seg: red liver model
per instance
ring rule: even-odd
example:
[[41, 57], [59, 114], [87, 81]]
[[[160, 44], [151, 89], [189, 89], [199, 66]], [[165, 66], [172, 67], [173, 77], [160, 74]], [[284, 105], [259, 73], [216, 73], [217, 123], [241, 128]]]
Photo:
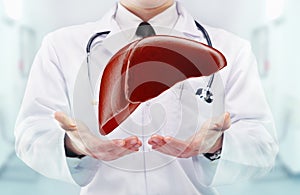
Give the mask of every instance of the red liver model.
[[101, 80], [98, 112], [99, 110], [99, 130], [102, 135], [108, 134], [112, 131], [132, 113], [141, 103], [158, 96], [163, 92], [171, 87], [175, 84], [188, 78], [195, 77], [208, 76], [216, 72], [226, 66], [226, 59], [220, 52], [204, 44], [188, 39], [171, 36], [157, 35], [135, 41], [129, 44], [117, 52], [108, 63], [105, 69]]

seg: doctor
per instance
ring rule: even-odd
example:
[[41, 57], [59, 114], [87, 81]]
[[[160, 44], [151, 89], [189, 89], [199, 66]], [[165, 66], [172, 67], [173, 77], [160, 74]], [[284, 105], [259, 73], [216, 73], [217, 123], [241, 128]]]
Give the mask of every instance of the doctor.
[[[263, 94], [256, 68], [256, 62], [251, 50], [249, 43], [225, 31], [205, 26], [215, 47], [225, 55], [228, 65], [219, 72], [224, 85], [226, 113], [205, 122], [195, 131], [198, 125], [199, 108], [189, 104], [190, 101], [200, 101], [194, 92], [201, 84], [201, 79], [189, 79], [181, 85], [142, 105], [130, 116], [131, 121], [125, 121], [105, 139], [98, 138], [86, 126], [71, 118], [73, 112], [72, 103], [76, 77], [86, 56], [85, 47], [90, 37], [97, 32], [110, 31], [108, 37], [124, 30], [137, 27], [143, 20], [155, 27], [162, 26], [182, 32], [188, 38], [205, 43], [205, 39], [194, 23], [194, 19], [182, 6], [179, 2], [172, 0], [121, 0], [102, 19], [96, 22], [61, 29], [46, 35], [34, 61], [22, 105], [15, 128], [16, 146], [17, 155], [29, 166], [44, 175], [53, 178], [75, 183], [82, 186], [81, 194], [91, 195], [98, 194], [217, 194], [213, 186], [231, 183], [265, 174], [273, 167], [278, 148], [271, 115]], [[152, 118], [147, 124], [151, 128], [157, 128], [155, 120], [164, 119], [159, 131], [155, 131], [147, 137], [129, 134], [124, 128], [136, 128], [131, 122], [135, 120], [134, 124]], [[175, 138], [173, 131], [179, 127], [190, 133], [190, 139]], [[215, 137], [214, 141], [203, 147], [205, 141]]]

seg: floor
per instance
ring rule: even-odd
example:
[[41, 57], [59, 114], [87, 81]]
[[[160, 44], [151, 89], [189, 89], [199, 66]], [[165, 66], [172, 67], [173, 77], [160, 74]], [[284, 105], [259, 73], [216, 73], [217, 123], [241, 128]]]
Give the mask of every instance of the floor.
[[[33, 171], [25, 165], [12, 153], [8, 160], [10, 163], [0, 169], [0, 189], [2, 189], [1, 194], [6, 195], [54, 195], [52, 194], [61, 195], [74, 195], [79, 194], [79, 188], [70, 184], [46, 178]], [[218, 189], [221, 195], [295, 195], [300, 195], [300, 175], [292, 175], [288, 173], [280, 163], [277, 163], [275, 169], [265, 178], [249, 182], [242, 182], [237, 184], [219, 187]]]

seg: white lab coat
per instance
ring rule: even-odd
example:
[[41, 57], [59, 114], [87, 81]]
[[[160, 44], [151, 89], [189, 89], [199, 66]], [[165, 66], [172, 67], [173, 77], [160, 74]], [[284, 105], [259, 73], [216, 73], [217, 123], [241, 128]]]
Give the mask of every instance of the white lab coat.
[[[232, 126], [224, 133], [223, 148], [221, 158], [215, 161], [211, 161], [201, 155], [186, 159], [177, 159], [151, 151], [146, 144], [148, 136], [143, 138], [146, 152], [139, 152], [109, 163], [86, 157], [79, 159], [66, 158], [64, 148], [64, 131], [54, 119], [53, 115], [55, 111], [63, 111], [71, 116], [73, 112], [72, 107], [74, 87], [77, 74], [86, 56], [85, 49], [88, 40], [95, 33], [110, 30], [110, 36], [120, 31], [113, 18], [115, 10], [111, 10], [100, 21], [61, 29], [46, 36], [32, 66], [25, 95], [15, 129], [17, 155], [28, 165], [45, 176], [75, 183], [82, 186], [82, 194], [114, 194], [118, 195], [131, 194], [165, 194], [218, 194], [212, 186], [231, 183], [265, 174], [273, 167], [278, 148], [271, 115], [267, 104], [265, 100], [257, 71], [256, 62], [251, 50], [249, 43], [225, 31], [205, 26], [212, 40], [214, 47], [224, 54], [229, 65], [221, 70], [219, 74], [224, 86], [225, 110], [231, 114]], [[164, 93], [160, 96], [140, 106], [133, 114], [131, 119], [136, 120], [136, 124], [144, 124], [137, 121], [153, 119], [146, 124], [157, 128], [155, 122], [163, 118], [162, 127], [158, 133], [169, 135], [174, 135], [174, 129], [192, 129], [199, 128], [199, 122], [197, 118], [201, 106], [200, 99], [194, 95], [196, 89], [203, 85], [203, 80], [196, 78], [186, 80], [186, 84], [175, 87], [173, 91]], [[182, 32], [188, 37], [205, 43], [202, 33], [197, 30], [193, 19], [179, 3], [177, 8], [181, 15], [174, 29]], [[130, 136], [121, 127], [112, 132], [108, 138], [116, 138]], [[200, 106], [189, 105], [189, 98]], [[157, 110], [163, 109], [163, 117], [156, 109], [154, 105], [158, 105]], [[144, 172], [144, 156], [146, 160], [147, 173]], [[193, 91], [193, 95], [187, 94], [188, 90]], [[129, 125], [125, 120], [123, 126]], [[178, 112], [178, 108], [184, 111]], [[177, 121], [181, 121], [180, 125]]]

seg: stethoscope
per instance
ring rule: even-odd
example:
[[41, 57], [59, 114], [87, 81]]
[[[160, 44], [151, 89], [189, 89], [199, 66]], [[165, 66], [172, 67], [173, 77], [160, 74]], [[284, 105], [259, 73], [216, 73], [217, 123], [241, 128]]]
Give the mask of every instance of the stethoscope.
[[[200, 99], [202, 99], [207, 103], [212, 103], [213, 99], [213, 93], [211, 92], [211, 88], [213, 83], [215, 74], [212, 74], [210, 77], [208, 82], [206, 88], [201, 88], [197, 89], [196, 94], [197, 95], [199, 95]], [[88, 76], [90, 79], [89, 58], [92, 46], [93, 43], [95, 39], [101, 36], [107, 35], [111, 32], [109, 31], [102, 31], [104, 32], [99, 32], [95, 34], [90, 38], [86, 47], [87, 60], [88, 72]], [[208, 46], [212, 47], [212, 43], [209, 35], [206, 29], [199, 23], [196, 20], [194, 21], [199, 31], [201, 31], [206, 40]]]

